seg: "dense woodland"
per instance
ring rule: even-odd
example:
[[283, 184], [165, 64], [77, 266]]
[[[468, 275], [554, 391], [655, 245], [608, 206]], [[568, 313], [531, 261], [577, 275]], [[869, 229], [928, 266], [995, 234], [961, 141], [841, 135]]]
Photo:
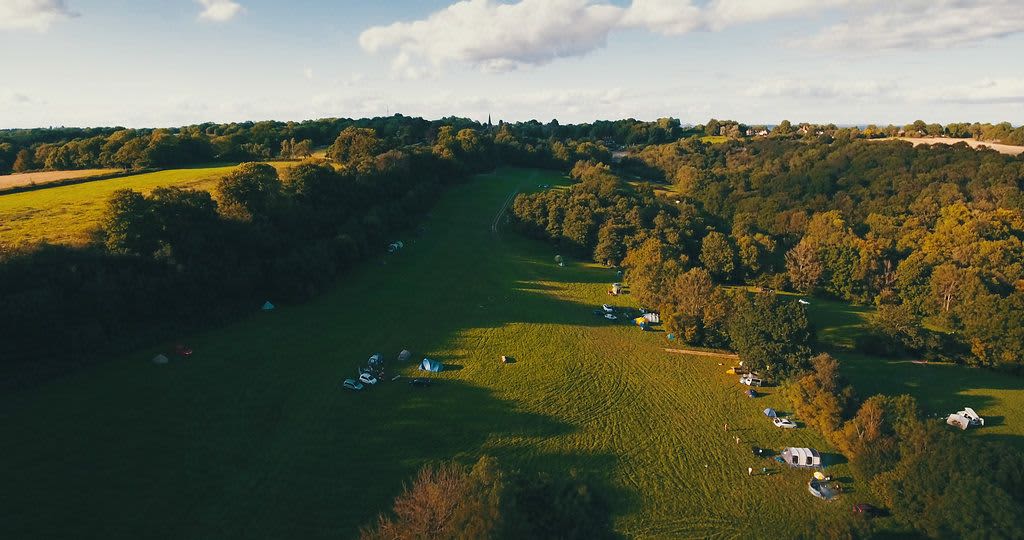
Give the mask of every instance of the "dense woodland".
[[[1000, 444], [964, 438], [936, 420], [927, 420], [910, 396], [874, 396], [862, 400], [840, 375], [838, 362], [826, 353], [814, 357], [815, 330], [802, 305], [774, 291], [785, 290], [878, 306], [869, 331], [856, 346], [873, 354], [918, 355], [1020, 372], [1024, 358], [1024, 243], [1024, 159], [958, 146], [916, 147], [904, 142], [878, 142], [822, 137], [800, 140], [765, 139], [709, 145], [695, 139], [646, 147], [616, 168], [597, 162], [578, 162], [570, 174], [578, 181], [567, 189], [517, 196], [513, 209], [520, 231], [552, 242], [559, 250], [623, 268], [630, 292], [645, 306], [661, 309], [666, 329], [691, 345], [733, 348], [749, 366], [780, 382], [800, 418], [819, 431], [848, 458], [872, 490], [906, 526], [934, 538], [989, 536], [1003, 530], [1011, 538], [1024, 529], [1024, 463], [1020, 453]], [[862, 522], [837, 523], [827, 534], [841, 538], [870, 535]], [[650, 182], [627, 182], [626, 177], [663, 182], [657, 196]]]
[[1024, 160], [964, 147], [916, 147], [904, 142], [760, 140], [709, 145], [690, 139], [676, 143], [647, 147], [623, 164], [623, 170], [665, 182], [670, 194], [658, 198], [647, 183], [629, 184], [607, 165], [590, 162], [576, 164], [571, 175], [581, 181], [569, 189], [518, 197], [513, 210], [525, 232], [553, 240], [563, 249], [605, 263], [625, 266], [631, 287], [644, 304], [664, 310], [673, 330], [692, 345], [728, 346], [726, 302], [704, 301], [718, 285], [747, 285], [819, 295], [880, 307], [875, 332], [860, 345], [869, 352], [889, 354], [909, 353], [1016, 370], [1024, 363], [1024, 196], [1021, 192]]

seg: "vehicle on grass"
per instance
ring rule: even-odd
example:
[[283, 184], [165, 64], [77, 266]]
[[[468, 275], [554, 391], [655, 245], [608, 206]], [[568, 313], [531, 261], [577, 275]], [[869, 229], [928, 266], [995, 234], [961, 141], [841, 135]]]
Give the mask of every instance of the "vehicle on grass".
[[354, 391], [360, 391], [364, 389], [364, 385], [358, 381], [354, 379], [345, 379], [343, 383], [343, 388]]
[[377, 384], [378, 380], [373, 374], [366, 372], [360, 374], [358, 379], [360, 383], [367, 385], [373, 385]]
[[612, 313], [615, 311], [613, 307], [607, 304], [604, 304], [601, 306], [604, 312], [608, 313]]
[[610, 313], [606, 313], [603, 317], [609, 320], [617, 320], [617, 318], [614, 314]]
[[428, 387], [433, 384], [431, 380], [427, 378], [417, 377], [419, 378], [414, 378], [409, 381], [409, 385], [413, 387]]
[[740, 377], [739, 382], [746, 385], [759, 387], [763, 385], [763, 380], [752, 373], [748, 373]]
[[867, 517], [873, 517], [883, 515], [882, 510], [870, 504], [866, 503], [859, 503], [853, 505], [853, 513], [856, 514], [863, 515]]
[[772, 420], [773, 425], [777, 427], [790, 429], [798, 427], [793, 421], [786, 418], [781, 418], [777, 417]]
[[174, 353], [177, 356], [185, 358], [191, 356], [193, 352], [191, 348], [186, 346], [187, 345], [179, 344], [175, 346]]

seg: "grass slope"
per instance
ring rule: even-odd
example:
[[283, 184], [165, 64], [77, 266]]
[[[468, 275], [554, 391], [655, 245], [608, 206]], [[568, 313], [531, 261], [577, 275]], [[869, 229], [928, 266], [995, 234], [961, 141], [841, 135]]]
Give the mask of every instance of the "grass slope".
[[[4, 427], [5, 489], [0, 492], [0, 537], [348, 538], [386, 506], [422, 463], [451, 458], [470, 460], [485, 452], [499, 457], [506, 466], [563, 474], [571, 469], [590, 478], [612, 498], [616, 530], [629, 537], [793, 537], [825, 514], [849, 512], [849, 503], [866, 499], [861, 492], [831, 504], [816, 500], [806, 490], [807, 471], [784, 470], [775, 475], [747, 477], [746, 468], [771, 465], [750, 455], [749, 445], [826, 447], [812, 430], [777, 431], [760, 412], [764, 407], [787, 408], [776, 391], [756, 400], [743, 397], [741, 387], [714, 358], [665, 354], [665, 335], [594, 317], [591, 309], [610, 298], [604, 292], [615, 276], [610, 269], [572, 262], [557, 268], [550, 247], [491, 228], [504, 222], [498, 214], [513, 190], [563, 182], [550, 173], [505, 169], [449, 190], [435, 209], [422, 234], [407, 239], [404, 252], [372, 262], [314, 302], [254, 315], [233, 325], [187, 338], [196, 351], [191, 359], [157, 367], [147, 360], [171, 343], [89, 368], [47, 385], [0, 397], [0, 421]], [[340, 390], [340, 381], [375, 351], [393, 358], [402, 348], [443, 361], [453, 369], [437, 375], [438, 386], [414, 390], [400, 380], [357, 394]], [[829, 472], [849, 478], [847, 465], [837, 464]], [[515, 356], [517, 364], [500, 365], [500, 354]]]
[[61, 171], [45, 171], [0, 175], [0, 189], [4, 189], [12, 187], [23, 186], [31, 184], [43, 184], [71, 179], [78, 179], [106, 175], [118, 172], [119, 169], [108, 168], [104, 169], [67, 170]]
[[[167, 170], [25, 192], [0, 195], [0, 245], [46, 241], [52, 243], [80, 244], [89, 241], [89, 232], [98, 226], [107, 200], [116, 189], [130, 188], [147, 193], [156, 187], [169, 186], [200, 189], [211, 189], [219, 178], [234, 169], [235, 165], [214, 166]], [[294, 162], [271, 162], [279, 169], [291, 166]]]

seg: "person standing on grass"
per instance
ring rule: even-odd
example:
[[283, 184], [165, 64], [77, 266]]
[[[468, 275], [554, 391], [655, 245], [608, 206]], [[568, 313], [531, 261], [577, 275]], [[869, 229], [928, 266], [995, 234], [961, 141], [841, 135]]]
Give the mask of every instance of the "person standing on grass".
[[748, 467], [748, 476], [752, 476], [753, 467]]
[[728, 424], [729, 423], [725, 423], [724, 426], [724, 431], [728, 432], [729, 429]]
[[736, 436], [735, 439], [736, 444], [738, 445], [740, 442], [740, 437], [738, 436]]

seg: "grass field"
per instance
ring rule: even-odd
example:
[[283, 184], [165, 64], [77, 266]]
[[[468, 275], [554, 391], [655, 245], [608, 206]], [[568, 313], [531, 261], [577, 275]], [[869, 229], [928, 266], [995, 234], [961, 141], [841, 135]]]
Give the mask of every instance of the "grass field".
[[730, 139], [726, 136], [718, 135], [707, 135], [700, 138], [701, 141], [708, 144], [717, 144], [726, 142]]
[[[234, 165], [217, 166], [177, 169], [141, 174], [25, 192], [0, 195], [0, 244], [15, 244], [43, 241], [58, 243], [80, 244], [88, 241], [90, 231], [98, 226], [107, 199], [117, 189], [130, 188], [147, 193], [156, 187], [173, 186], [210, 190], [215, 184], [217, 179], [234, 169]], [[278, 169], [292, 166], [295, 162], [271, 162]]]
[[[6, 475], [0, 504], [5, 510], [0, 535], [14, 537], [350, 537], [390, 502], [410, 475], [425, 462], [452, 458], [470, 460], [483, 453], [495, 455], [508, 467], [562, 474], [573, 468], [611, 495], [617, 531], [631, 537], [792, 537], [824, 514], [845, 512], [858, 494], [829, 505], [806, 493], [807, 471], [784, 470], [775, 475], [747, 477], [747, 468], [772, 465], [751, 455], [749, 445], [826, 447], [812, 430], [777, 431], [760, 412], [765, 407], [787, 408], [771, 388], [765, 397], [750, 400], [715, 358], [665, 354], [664, 334], [606, 321], [591, 314], [615, 276], [610, 269], [572, 262], [557, 268], [550, 248], [509, 233], [491, 232], [498, 212], [514, 189], [561, 181], [545, 173], [504, 170], [452, 189], [435, 208], [422, 236], [411, 238], [400, 255], [375, 261], [314, 302], [254, 315], [233, 325], [187, 339], [196, 352], [191, 359], [159, 367], [148, 360], [170, 344], [118, 358], [36, 388], [0, 397]], [[392, 358], [403, 347], [443, 361], [453, 369], [437, 376], [441, 384], [423, 391], [392, 381], [360, 394], [341, 391], [338, 383], [376, 350]], [[849, 478], [848, 466], [837, 463], [830, 472]], [[497, 361], [501, 353], [519, 360], [504, 367]]]
[[0, 175], [0, 190], [12, 187], [16, 187], [34, 184], [44, 184], [63, 180], [89, 178], [95, 176], [101, 176], [111, 174], [119, 171], [119, 169], [86, 169], [84, 170], [50, 171], [31, 172], [6, 175]]

